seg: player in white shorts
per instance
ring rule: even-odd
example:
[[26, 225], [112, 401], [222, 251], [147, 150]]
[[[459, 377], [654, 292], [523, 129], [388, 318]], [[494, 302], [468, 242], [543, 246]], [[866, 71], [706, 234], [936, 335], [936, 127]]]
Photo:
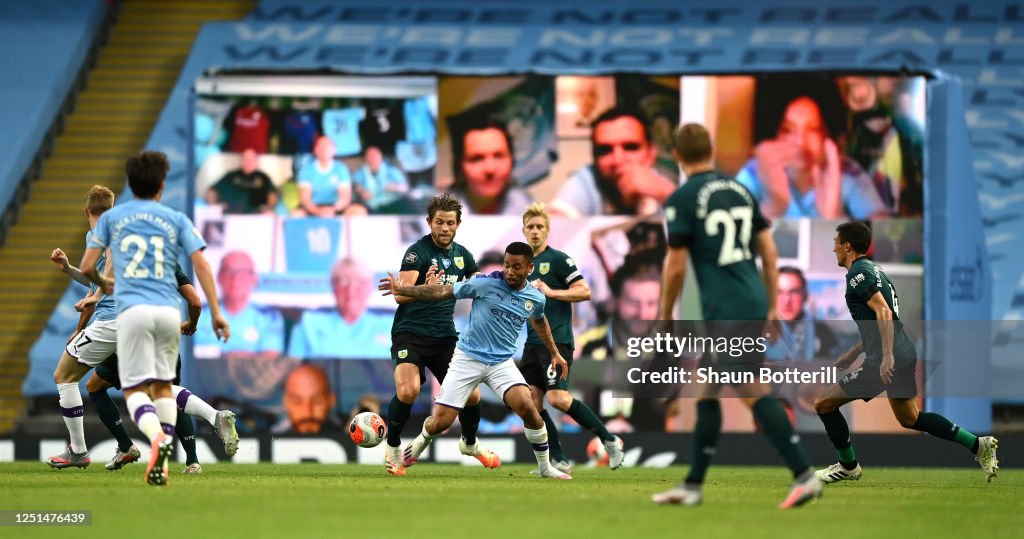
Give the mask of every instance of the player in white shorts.
[[404, 449], [403, 457], [406, 468], [412, 466], [433, 438], [451, 426], [460, 411], [479, 384], [487, 384], [524, 421], [525, 433], [533, 448], [542, 478], [572, 479], [550, 465], [547, 433], [545, 425], [534, 404], [527, 383], [511, 359], [515, 352], [517, 338], [528, 318], [551, 355], [554, 368], [561, 368], [563, 378], [568, 369], [554, 342], [547, 320], [544, 316], [545, 296], [525, 279], [533, 271], [533, 250], [526, 243], [513, 242], [505, 249], [504, 270], [448, 285], [403, 286], [393, 274], [381, 281], [380, 289], [386, 292], [427, 301], [441, 301], [447, 299], [473, 299], [469, 322], [455, 350], [432, 414], [423, 424], [422, 433]]
[[[125, 165], [129, 186], [135, 198], [106, 211], [97, 222], [83, 260], [81, 271], [108, 294], [115, 294], [118, 328], [117, 351], [119, 358], [119, 376], [125, 390], [126, 402], [136, 424], [151, 442], [151, 457], [146, 472], [147, 483], [154, 485], [166, 485], [168, 460], [173, 448], [173, 435], [178, 410], [171, 387], [177, 361], [181, 319], [174, 269], [180, 254], [188, 254], [207, 299], [215, 333], [226, 341], [230, 334], [228, 324], [221, 314], [212, 272], [202, 252], [206, 244], [187, 216], [159, 203], [169, 165], [164, 154], [157, 152], [144, 152], [127, 160]], [[116, 285], [97, 272], [97, 260], [109, 245]]]

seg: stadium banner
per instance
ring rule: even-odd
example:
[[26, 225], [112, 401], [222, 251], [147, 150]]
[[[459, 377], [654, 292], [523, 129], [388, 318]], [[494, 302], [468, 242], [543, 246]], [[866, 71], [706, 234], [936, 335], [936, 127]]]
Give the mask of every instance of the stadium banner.
[[[357, 447], [343, 431], [337, 436], [275, 436], [241, 437], [237, 454], [229, 460], [216, 436], [196, 436], [198, 460], [205, 466], [212, 463], [231, 463], [242, 465], [263, 462], [282, 464], [316, 463], [325, 464], [360, 464], [378, 467], [383, 476], [383, 444], [369, 449]], [[862, 460], [891, 466], [976, 468], [977, 464], [954, 444], [937, 444], [924, 434], [857, 434], [857, 455]], [[688, 463], [690, 454], [690, 434], [620, 433], [626, 443], [624, 466], [660, 468]], [[715, 456], [715, 465], [778, 466], [778, 457], [765, 437], [759, 433], [746, 434], [723, 432]], [[0, 438], [0, 463], [16, 461], [42, 461], [66, 448], [66, 440], [59, 437], [20, 436], [12, 438]], [[536, 464], [535, 457], [529, 443], [521, 432], [502, 436], [480, 436], [481, 442], [500, 456], [503, 464]], [[438, 464], [480, 467], [479, 462], [458, 452], [458, 437], [442, 436], [435, 440], [408, 474], [415, 475], [418, 466], [433, 467]], [[569, 433], [559, 436], [563, 447], [577, 467], [606, 465], [599, 440], [588, 434]], [[825, 434], [802, 435], [811, 462], [831, 462], [836, 456]], [[94, 459], [116, 452], [116, 440], [90, 437], [90, 451]], [[1009, 446], [1024, 443], [1024, 434], [1000, 434], [1000, 442]], [[139, 466], [143, 467], [148, 457], [149, 445], [137, 440], [142, 455]], [[184, 451], [179, 445], [172, 459], [184, 467]], [[1021, 467], [1020, 461], [1001, 461], [1001, 468]]]
[[[514, 186], [528, 194], [504, 200], [578, 201], [565, 207], [570, 220], [588, 199], [604, 213], [602, 193], [583, 190], [576, 198], [560, 197], [563, 186], [594, 182], [593, 112], [624, 102], [641, 105], [654, 149], [650, 170], [671, 179], [676, 172], [667, 156], [664, 134], [678, 121], [700, 121], [712, 128], [725, 170], [758, 185], [757, 145], [781, 138], [779, 118], [795, 97], [779, 89], [809, 88], [836, 149], [841, 171], [856, 186], [845, 202], [851, 216], [871, 215], [879, 200], [891, 218], [874, 221], [877, 251], [909, 310], [954, 301], [947, 293], [924, 293], [923, 275], [950, 276], [970, 262], [961, 247], [923, 240], [924, 230], [948, 230], [976, 212], [927, 212], [936, 180], [975, 188], [974, 171], [982, 172], [982, 202], [1012, 221], [1017, 202], [1000, 191], [1024, 165], [1013, 153], [1014, 112], [1024, 98], [1012, 90], [1019, 79], [1020, 7], [1012, 3], [971, 6], [942, 1], [908, 6], [872, 1], [853, 7], [829, 0], [811, 6], [769, 7], [729, 2], [705, 9], [662, 3], [599, 2], [588, 9], [534, 2], [445, 5], [381, 2], [368, 7], [346, 2], [262, 2], [248, 21], [205, 25], [147, 146], [166, 152], [173, 163], [163, 202], [194, 215], [214, 235], [222, 231], [220, 249], [251, 248], [255, 279], [245, 341], [258, 342], [263, 334], [282, 334], [278, 357], [245, 365], [257, 389], [248, 399], [267, 407], [280, 402], [280, 382], [293, 364], [287, 360], [293, 329], [308, 312], [320, 332], [332, 327], [330, 278], [322, 262], [372, 251], [351, 249], [360, 221], [393, 212], [404, 241], [415, 237], [402, 219], [422, 222], [422, 203], [428, 194], [449, 188], [473, 198], [460, 158], [473, 117], [499, 117], [515, 138]], [[383, 161], [405, 173], [409, 195], [382, 210], [367, 202], [368, 218], [340, 217], [338, 226], [286, 226], [302, 201], [295, 177], [311, 160], [312, 135], [331, 135], [335, 162], [344, 164], [354, 186], [370, 145], [378, 149]], [[836, 221], [782, 216], [772, 229], [787, 264], [801, 271], [809, 300], [817, 290], [824, 306], [805, 305], [829, 319], [846, 316], [827, 249]], [[259, 245], [233, 244], [231, 222], [242, 217], [212, 207], [239, 200], [206, 200], [211, 186], [243, 161], [246, 145], [264, 149], [258, 164], [279, 191], [274, 216], [251, 215], [261, 228]], [[604, 247], [551, 242], [569, 254], [600, 252], [592, 279], [607, 289], [633, 247], [648, 244], [643, 226], [630, 235], [625, 216], [643, 212], [617, 210], [600, 219], [622, 219]], [[70, 292], [34, 349], [25, 395], [52, 394], [53, 357], [75, 321]], [[326, 93], [315, 80], [290, 85], [287, 75], [325, 69], [358, 78], [432, 79], [432, 91], [419, 80], [397, 85], [400, 91], [367, 94], [352, 86]], [[999, 240], [986, 245], [980, 228], [962, 228], [972, 257], [995, 245], [992, 269], [1019, 267], [1020, 252], [1005, 249], [1017, 235], [999, 220], [984, 230]], [[221, 349], [196, 347], [196, 361], [184, 352], [186, 380], [200, 384], [203, 365], [227, 371], [245, 360]], [[244, 70], [263, 72], [260, 91], [240, 88], [228, 96], [196, 84], [206, 74], [219, 83]], [[973, 282], [972, 287], [1014, 290], [1019, 271], [1010, 269]], [[998, 399], [1019, 399], [1019, 366], [1007, 362]], [[933, 88], [958, 86], [958, 79], [939, 76], [939, 69], [965, 78], [967, 90], [934, 107]], [[938, 159], [931, 148], [957, 125], [976, 134], [969, 143], [946, 144]], [[585, 329], [621, 306], [584, 307], [579, 329]], [[964, 165], [973, 161], [975, 170], [940, 175], [940, 158]], [[956, 191], [944, 203], [975, 207], [977, 195]], [[700, 304], [688, 293], [681, 315], [699, 318]], [[996, 295], [998, 318], [1011, 307], [1012, 292]], [[386, 313], [389, 307], [372, 298], [364, 310]], [[982, 294], [974, 304], [984, 319], [989, 299]], [[797, 211], [814, 211], [814, 197], [795, 205]], [[372, 230], [372, 239], [388, 241], [387, 228]], [[510, 224], [478, 226], [486, 230], [517, 230]], [[386, 177], [373, 173], [372, 185], [386, 185]], [[1007, 350], [1016, 342], [1012, 336], [997, 342]], [[489, 244], [466, 245], [478, 256]], [[969, 422], [965, 426], [984, 431], [989, 423]], [[884, 76], [910, 72], [933, 78]], [[371, 336], [365, 346], [387, 347]], [[889, 136], [871, 136], [879, 124]], [[321, 355], [311, 348], [301, 357]]]

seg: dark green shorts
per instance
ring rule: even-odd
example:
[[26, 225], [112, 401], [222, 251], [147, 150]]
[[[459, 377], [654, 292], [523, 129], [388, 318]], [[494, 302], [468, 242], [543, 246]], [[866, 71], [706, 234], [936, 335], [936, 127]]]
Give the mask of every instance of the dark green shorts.
[[[560, 377], [561, 367], [554, 373], [549, 373], [548, 370], [551, 364], [551, 356], [546, 347], [540, 344], [525, 343], [524, 349], [519, 368], [525, 379], [529, 385], [547, 390], [559, 389], [567, 390], [569, 386], [569, 375], [567, 372], [565, 380]], [[570, 369], [573, 361], [573, 349], [567, 344], [556, 344], [559, 352], [566, 361]], [[548, 375], [555, 374], [554, 378]]]

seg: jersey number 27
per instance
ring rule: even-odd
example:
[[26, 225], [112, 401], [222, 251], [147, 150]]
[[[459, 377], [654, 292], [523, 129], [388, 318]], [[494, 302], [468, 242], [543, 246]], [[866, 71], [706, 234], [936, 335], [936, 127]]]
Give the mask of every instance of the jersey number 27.
[[[752, 255], [749, 247], [752, 230], [753, 207], [745, 206], [735, 206], [727, 210], [723, 209], [717, 209], [709, 212], [705, 220], [705, 233], [711, 238], [721, 233], [723, 235], [718, 260], [718, 266], [724, 266], [751, 259]], [[737, 246], [737, 235], [740, 243]]]

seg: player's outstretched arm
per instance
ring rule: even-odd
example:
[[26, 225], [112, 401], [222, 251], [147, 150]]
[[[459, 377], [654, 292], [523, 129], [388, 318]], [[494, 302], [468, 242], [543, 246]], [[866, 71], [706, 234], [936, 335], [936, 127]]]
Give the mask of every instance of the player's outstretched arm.
[[402, 284], [401, 280], [393, 274], [389, 272], [388, 277], [380, 280], [378, 289], [387, 295], [388, 293], [427, 301], [441, 301], [454, 298], [454, 287], [450, 285], [442, 285], [436, 284], [415, 286]]
[[669, 246], [664, 260], [662, 274], [662, 293], [659, 305], [659, 320], [674, 320], [673, 312], [675, 303], [683, 290], [688, 260], [688, 247], [673, 247]]
[[90, 286], [91, 282], [80, 269], [70, 265], [68, 257], [59, 247], [52, 251], [50, 259], [61, 271], [69, 276], [74, 281], [86, 286]]
[[216, 292], [212, 271], [201, 250], [196, 250], [190, 257], [198, 279], [208, 302], [208, 306], [211, 311], [211, 323], [217, 337], [222, 339], [226, 343], [230, 336], [230, 328], [228, 323], [222, 315]]
[[556, 369], [561, 367], [561, 379], [567, 377], [568, 367], [567, 362], [562, 358], [554, 340], [546, 316], [539, 319], [531, 318], [530, 321], [536, 333], [548, 351], [551, 356], [551, 367]]

